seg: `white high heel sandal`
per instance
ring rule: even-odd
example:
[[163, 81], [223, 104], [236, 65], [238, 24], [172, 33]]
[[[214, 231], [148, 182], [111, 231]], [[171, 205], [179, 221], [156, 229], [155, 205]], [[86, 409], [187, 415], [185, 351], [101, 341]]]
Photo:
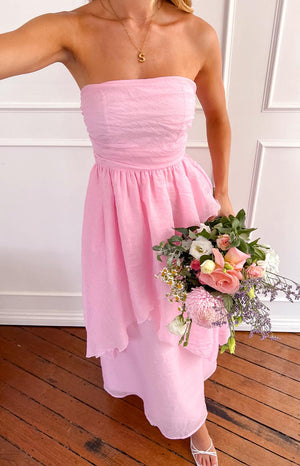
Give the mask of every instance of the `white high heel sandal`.
[[[192, 437], [190, 437], [190, 448], [194, 459], [197, 466], [200, 466], [195, 457], [196, 454], [206, 454], [214, 456], [217, 458], [217, 454], [215, 451], [211, 452], [209, 451], [210, 449], [213, 445], [212, 439], [210, 437], [211, 443], [207, 450], [202, 450], [204, 451], [199, 450], [194, 446], [192, 441]], [[217, 464], [218, 466], [218, 461]]]

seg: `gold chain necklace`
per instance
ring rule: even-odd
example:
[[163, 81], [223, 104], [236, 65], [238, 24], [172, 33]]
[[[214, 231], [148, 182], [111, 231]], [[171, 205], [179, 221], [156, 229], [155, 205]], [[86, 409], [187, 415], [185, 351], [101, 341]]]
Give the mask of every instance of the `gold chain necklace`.
[[[145, 19], [151, 18], [150, 19], [147, 31], [142, 44], [140, 48], [137, 48], [133, 41], [132, 40], [127, 29], [122, 20], [117, 14], [113, 8], [111, 4], [110, 0], [108, 0], [109, 3], [115, 15], [119, 20], [123, 26], [127, 34], [129, 39], [133, 45], [136, 49], [138, 53], [137, 57], [139, 62], [143, 62], [146, 60], [144, 52], [142, 50], [144, 44], [150, 28], [151, 21], [153, 17], [157, 12], [160, 8], [162, 6], [163, 0], [161, 0], [159, 8], [149, 17]], [[144, 23], [145, 24], [146, 20]]]

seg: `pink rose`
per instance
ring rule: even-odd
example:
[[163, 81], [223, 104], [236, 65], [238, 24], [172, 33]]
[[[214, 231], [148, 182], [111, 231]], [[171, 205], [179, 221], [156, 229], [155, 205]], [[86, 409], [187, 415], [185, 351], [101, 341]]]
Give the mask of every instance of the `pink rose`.
[[211, 273], [207, 274], [200, 272], [197, 275], [198, 279], [201, 284], [206, 284], [219, 291], [224, 293], [233, 294], [239, 290], [240, 284], [239, 279], [236, 274], [236, 271], [232, 270], [228, 270], [225, 272], [223, 272], [222, 268], [218, 267]]
[[190, 265], [192, 269], [198, 271], [196, 270], [200, 270], [200, 261], [196, 259], [193, 259], [190, 264]]
[[224, 235], [219, 235], [216, 240], [217, 246], [222, 250], [227, 250], [230, 246], [230, 238], [228, 234], [222, 234]]
[[259, 278], [263, 276], [264, 274], [264, 268], [260, 266], [254, 265], [256, 264], [251, 264], [250, 266], [245, 269], [246, 274], [247, 278]]

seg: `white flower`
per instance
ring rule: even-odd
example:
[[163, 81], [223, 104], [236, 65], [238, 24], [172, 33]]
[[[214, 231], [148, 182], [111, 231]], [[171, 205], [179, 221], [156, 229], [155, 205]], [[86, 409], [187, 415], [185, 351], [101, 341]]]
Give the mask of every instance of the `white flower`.
[[177, 315], [167, 326], [168, 330], [172, 333], [181, 337], [185, 332], [187, 323], [184, 323], [184, 319], [182, 315]]
[[208, 255], [212, 253], [212, 244], [207, 238], [199, 236], [198, 239], [193, 241], [189, 250], [189, 254], [193, 256], [195, 258], [199, 260], [202, 255]]
[[[270, 249], [267, 249], [265, 255], [266, 253], [265, 261], [261, 260], [259, 260], [255, 263], [260, 266], [267, 272], [269, 271], [276, 274], [279, 274], [279, 264], [280, 260], [279, 257], [275, 251], [270, 246]], [[264, 280], [268, 283], [272, 284], [272, 276], [270, 277], [266, 272], [264, 275]], [[267, 245], [265, 246], [269, 246], [271, 245]]]
[[266, 250], [266, 254], [265, 261], [261, 260], [257, 261], [257, 265], [261, 266], [267, 271], [269, 271], [273, 273], [279, 273], [279, 266], [280, 260], [278, 255], [275, 251], [275, 250], [271, 248]]
[[214, 261], [207, 259], [201, 265], [201, 272], [203, 273], [207, 273], [209, 274], [213, 272], [216, 266], [214, 262]]
[[200, 233], [203, 229], [207, 231], [210, 235], [211, 234], [211, 230], [209, 226], [204, 224], [205, 223], [200, 223], [200, 227], [196, 230], [193, 232], [198, 233]]

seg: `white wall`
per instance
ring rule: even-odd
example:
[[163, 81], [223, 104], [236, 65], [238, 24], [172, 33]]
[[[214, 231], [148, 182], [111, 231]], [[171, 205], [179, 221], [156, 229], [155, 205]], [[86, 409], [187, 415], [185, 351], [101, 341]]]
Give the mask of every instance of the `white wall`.
[[[94, 161], [91, 147], [79, 108], [79, 88], [64, 66], [57, 63], [37, 72], [0, 81], [0, 222], [0, 323], [43, 325], [83, 325], [81, 294], [80, 244], [84, 199], [90, 170]], [[261, 237], [260, 243], [270, 243], [281, 257], [280, 273], [299, 282], [300, 249], [297, 245], [297, 234], [300, 230], [299, 207], [300, 140], [299, 136], [300, 80], [300, 60], [295, 28], [300, 22], [299, 0], [193, 0], [193, 6], [196, 13], [214, 26], [219, 36], [223, 55], [223, 77], [232, 131], [232, 140], [229, 185], [230, 195], [235, 212], [242, 208], [246, 211], [247, 226], [259, 228], [252, 234], [252, 238]], [[41, 2], [37, 0], [11, 0], [1, 12], [0, 33], [16, 28], [31, 18], [42, 13], [74, 9], [86, 1], [54, 0]], [[187, 153], [200, 163], [212, 178], [212, 172], [205, 131], [205, 118], [198, 101], [196, 117], [189, 134]], [[276, 302], [264, 302], [271, 309], [273, 331], [300, 331], [300, 302], [292, 304], [282, 298]]]

